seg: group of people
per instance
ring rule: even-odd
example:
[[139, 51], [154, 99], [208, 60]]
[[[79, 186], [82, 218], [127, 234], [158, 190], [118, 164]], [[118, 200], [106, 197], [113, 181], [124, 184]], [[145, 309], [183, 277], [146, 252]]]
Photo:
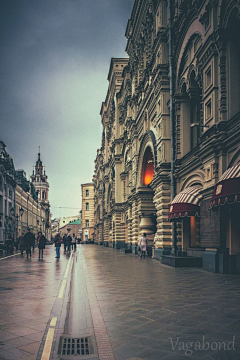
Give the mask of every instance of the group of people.
[[[38, 233], [37, 238], [38, 239], [36, 239], [34, 234], [30, 231], [29, 227], [26, 234], [22, 233], [22, 234], [19, 238], [19, 243], [21, 254], [22, 256], [25, 249], [27, 257], [27, 258], [31, 257], [32, 252], [32, 248], [34, 250], [36, 242], [39, 250], [39, 259], [43, 259], [43, 251], [45, 248], [47, 240], [40, 230]], [[64, 245], [64, 252], [70, 252], [72, 247], [72, 249], [76, 250], [76, 245], [78, 240], [74, 233], [71, 237], [70, 232], [69, 234], [65, 234], [62, 239], [59, 234], [56, 235], [53, 241], [55, 245], [56, 254], [56, 258], [60, 258], [60, 249], [62, 242]]]
[[46, 241], [47, 241], [45, 236], [43, 235], [41, 231], [38, 232], [37, 239], [36, 239], [34, 234], [30, 231], [30, 228], [28, 228], [26, 234], [22, 233], [22, 234], [19, 238], [19, 243], [21, 255], [23, 255], [24, 249], [26, 252], [27, 258], [31, 257], [31, 251], [35, 249], [36, 240], [37, 240], [37, 244], [39, 251], [39, 259], [42, 258], [43, 258], [43, 250], [45, 249]]
[[54, 241], [56, 252], [56, 258], [59, 258], [60, 256], [60, 251], [61, 243], [63, 243], [64, 247], [64, 252], [71, 252], [71, 248], [72, 250], [76, 250], [76, 245], [78, 241], [78, 240], [74, 233], [73, 233], [72, 237], [69, 232], [69, 234], [64, 234], [63, 238], [61, 240], [60, 234], [57, 234], [55, 237]]

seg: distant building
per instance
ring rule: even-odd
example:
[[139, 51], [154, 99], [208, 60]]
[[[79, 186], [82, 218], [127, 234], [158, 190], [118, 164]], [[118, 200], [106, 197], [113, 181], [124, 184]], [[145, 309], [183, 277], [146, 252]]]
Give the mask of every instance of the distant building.
[[15, 172], [13, 160], [5, 150], [6, 146], [1, 140], [0, 142], [0, 242], [4, 242], [8, 236], [12, 236], [12, 238], [15, 238], [16, 231], [15, 226], [15, 220], [13, 215], [15, 214], [15, 190], [16, 186], [15, 177]]
[[108, 75], [109, 85], [105, 100], [101, 107], [102, 135], [101, 147], [97, 151], [93, 180], [95, 189], [95, 242], [105, 241], [103, 245], [118, 248], [128, 248], [137, 253], [139, 238], [146, 232], [148, 239], [148, 251], [151, 256], [153, 239], [155, 242], [153, 257], [175, 267], [175, 258], [168, 255], [183, 256], [188, 263], [202, 264], [205, 270], [223, 273], [234, 272], [240, 273], [240, 228], [239, 224], [240, 202], [240, 58], [238, 46], [240, 39], [240, 10], [239, 1], [177, 0], [173, 1], [159, 0], [135, 0], [131, 16], [126, 29], [128, 59], [112, 59]]
[[[32, 184], [33, 184], [38, 197], [38, 202], [39, 204], [44, 206], [45, 208], [46, 214], [44, 218], [46, 218], [45, 230], [46, 232], [45, 236], [49, 239], [51, 238], [51, 225], [50, 216], [51, 218], [50, 210], [50, 206], [48, 196], [49, 191], [49, 187], [48, 178], [45, 171], [45, 165], [44, 167], [40, 158], [40, 148], [39, 146], [38, 159], [34, 168], [31, 177]], [[41, 222], [41, 218], [39, 221]]]
[[87, 183], [81, 185], [82, 189], [82, 240], [84, 241], [93, 240], [94, 232], [94, 190], [93, 183]]
[[75, 220], [71, 221], [59, 229], [60, 236], [64, 236], [62, 235], [70, 233], [71, 237], [74, 233], [76, 237], [80, 237], [81, 221], [79, 217], [77, 220]]
[[80, 218], [79, 215], [72, 215], [74, 216], [63, 217], [58, 219], [58, 227], [59, 229], [63, 227], [71, 222], [78, 220]]
[[17, 230], [17, 236], [19, 237], [22, 232], [25, 233], [28, 227], [36, 235], [38, 231], [42, 231], [48, 239], [50, 239], [49, 231], [47, 225], [49, 220], [48, 209], [42, 204], [38, 202], [38, 198], [33, 183], [28, 180], [27, 179], [25, 171], [21, 169], [15, 171], [16, 188], [16, 200]]
[[49, 239], [49, 232], [48, 228], [49, 218], [49, 207], [43, 204], [38, 202], [37, 195], [34, 184], [27, 180], [26, 174], [24, 170], [15, 170], [12, 158], [8, 154], [5, 149], [5, 144], [0, 140], [0, 241], [3, 242], [10, 236], [14, 239], [20, 236], [21, 232], [26, 233], [28, 226], [32, 232], [36, 234], [40, 230], [44, 232]]
[[49, 184], [47, 180], [48, 178], [45, 171], [45, 166], [42, 165], [42, 162], [40, 158], [40, 148], [39, 146], [38, 160], [36, 161], [35, 170], [35, 172], [33, 168], [33, 173], [31, 177], [32, 182], [38, 195], [38, 202], [44, 205], [48, 208], [50, 207], [48, 197], [49, 188]]

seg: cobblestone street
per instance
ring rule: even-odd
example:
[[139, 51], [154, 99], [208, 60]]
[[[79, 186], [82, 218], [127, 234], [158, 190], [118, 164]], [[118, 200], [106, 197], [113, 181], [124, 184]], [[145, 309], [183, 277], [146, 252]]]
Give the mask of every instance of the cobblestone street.
[[[61, 254], [60, 260], [56, 259], [53, 246], [47, 246], [43, 260], [39, 261], [36, 250], [31, 259], [18, 255], [0, 260], [0, 303], [1, 307], [0, 328], [0, 360], [81, 359], [151, 360], [188, 358], [193, 359], [232, 359], [236, 360], [240, 358], [240, 307], [239, 303], [240, 287], [240, 279], [238, 275], [224, 275], [209, 273], [199, 268], [175, 268], [164, 266], [159, 262], [150, 258], [142, 259], [132, 254], [126, 254], [121, 251], [94, 245], [78, 245], [77, 250], [70, 255]], [[82, 355], [71, 356], [64, 352], [64, 342], [67, 339], [87, 339], [90, 349]], [[76, 351], [71, 341], [71, 351]]]

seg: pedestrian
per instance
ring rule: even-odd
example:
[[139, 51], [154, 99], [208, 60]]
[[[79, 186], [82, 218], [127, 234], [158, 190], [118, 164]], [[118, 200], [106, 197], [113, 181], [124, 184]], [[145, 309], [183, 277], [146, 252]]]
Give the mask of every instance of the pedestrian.
[[76, 250], [76, 242], [77, 240], [75, 235], [73, 232], [72, 240], [71, 245], [72, 243], [72, 251], [74, 249], [75, 252]]
[[60, 234], [56, 234], [54, 242], [55, 244], [56, 254], [56, 258], [60, 258], [60, 253], [61, 241]]
[[14, 240], [14, 245], [16, 249], [16, 252], [18, 250], [19, 240], [19, 238], [16, 238], [15, 242]]
[[32, 241], [32, 249], [34, 252], [35, 248], [35, 245], [36, 241], [35, 234], [34, 237]]
[[26, 251], [27, 257], [27, 259], [29, 254], [30, 256], [31, 258], [31, 249], [33, 242], [35, 239], [35, 237], [33, 233], [31, 233], [30, 228], [27, 228], [27, 232], [24, 236], [24, 246]]
[[70, 234], [70, 232], [67, 236], [66, 242], [67, 246], [67, 251], [70, 252], [71, 252], [71, 246], [72, 238]]
[[45, 248], [46, 243], [46, 239], [44, 235], [43, 235], [41, 231], [38, 232], [37, 241], [39, 252], [39, 259], [40, 261], [40, 256], [43, 260], [43, 251]]
[[24, 233], [23, 231], [19, 238], [19, 243], [21, 255], [23, 255], [24, 247]]
[[67, 236], [68, 235], [64, 234], [63, 239], [64, 248], [64, 252], [66, 252], [67, 246]]
[[145, 232], [139, 241], [139, 245], [141, 250], [141, 254], [140, 256], [142, 259], [142, 255], [145, 259], [145, 255], [146, 253], [148, 240], [146, 236], [146, 234]]
[[13, 254], [14, 250], [14, 242], [12, 237], [11, 234], [8, 234], [8, 236], [5, 242], [6, 248], [6, 253], [8, 253]]

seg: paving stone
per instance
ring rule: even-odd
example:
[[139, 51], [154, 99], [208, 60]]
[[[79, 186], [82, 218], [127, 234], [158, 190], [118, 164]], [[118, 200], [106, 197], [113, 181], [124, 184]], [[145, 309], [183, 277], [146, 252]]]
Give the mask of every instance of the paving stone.
[[[76, 286], [78, 299], [74, 305], [77, 309], [79, 324], [77, 332], [90, 334], [94, 325], [94, 335], [101, 339], [102, 345], [98, 342], [100, 358], [97, 354], [92, 355], [92, 359], [112, 359], [108, 353], [109, 345], [112, 349], [116, 360], [180, 360], [187, 357], [184, 350], [172, 349], [171, 338], [185, 343], [190, 342], [201, 342], [204, 337], [211, 343], [223, 341], [230, 342], [234, 335], [236, 350], [227, 351], [194, 351], [190, 358], [195, 359], [233, 360], [240, 359], [240, 306], [239, 302], [240, 290], [240, 277], [235, 275], [225, 275], [208, 273], [201, 269], [170, 268], [155, 260], [148, 258], [142, 261], [136, 256], [122, 253], [118, 250], [96, 246], [81, 245], [77, 247], [79, 268], [76, 266], [78, 281]], [[46, 331], [66, 267], [68, 256], [62, 256], [60, 261], [56, 262], [54, 249], [47, 246], [44, 261], [38, 262], [35, 253], [30, 261], [17, 256], [0, 262], [0, 360], [36, 360], [38, 348], [43, 348]], [[70, 313], [68, 320], [69, 329], [76, 319]], [[64, 322], [55, 331], [64, 332]], [[59, 343], [55, 338], [53, 346], [57, 349]], [[79, 271], [84, 265], [85, 271]]]

